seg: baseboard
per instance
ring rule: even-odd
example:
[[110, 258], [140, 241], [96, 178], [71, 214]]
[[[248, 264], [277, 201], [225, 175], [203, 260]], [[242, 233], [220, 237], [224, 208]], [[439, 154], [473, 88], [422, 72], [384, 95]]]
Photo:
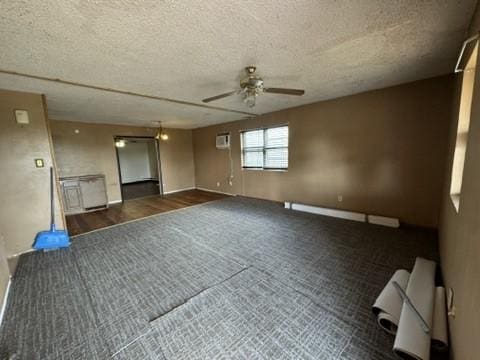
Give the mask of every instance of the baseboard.
[[200, 187], [196, 187], [197, 191], [198, 190], [209, 192], [215, 193], [228, 195], [231, 196], [237, 196], [237, 194], [230, 193], [219, 191], [209, 189]]
[[0, 310], [0, 327], [1, 327], [3, 320], [5, 312], [9, 294], [11, 286], [12, 281], [12, 277], [10, 275], [7, 285], [4, 296], [2, 300], [2, 304]]
[[108, 204], [108, 205], [119, 204], [117, 203], [122, 203], [122, 200], [111, 200], [113, 201], [109, 201]]
[[400, 223], [398, 218], [387, 217], [383, 216], [372, 215], [368, 215], [368, 223], [396, 228], [400, 227]]
[[366, 222], [367, 218], [366, 214], [335, 209], [319, 207], [310, 205], [299, 204], [295, 203], [285, 203], [285, 207], [294, 210], [306, 212], [321, 215], [339, 218], [356, 221], [362, 222]]
[[177, 193], [179, 192], [193, 190], [197, 188], [194, 187], [190, 187], [186, 188], [174, 190], [167, 191], [163, 193], [164, 195], [168, 194]]

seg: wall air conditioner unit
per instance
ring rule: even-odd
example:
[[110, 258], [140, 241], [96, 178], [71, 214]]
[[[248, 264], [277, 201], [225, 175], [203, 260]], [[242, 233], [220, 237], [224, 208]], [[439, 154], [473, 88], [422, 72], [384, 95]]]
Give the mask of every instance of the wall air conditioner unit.
[[228, 133], [224, 133], [222, 134], [217, 134], [216, 139], [216, 148], [219, 149], [226, 149], [230, 147], [230, 134]]

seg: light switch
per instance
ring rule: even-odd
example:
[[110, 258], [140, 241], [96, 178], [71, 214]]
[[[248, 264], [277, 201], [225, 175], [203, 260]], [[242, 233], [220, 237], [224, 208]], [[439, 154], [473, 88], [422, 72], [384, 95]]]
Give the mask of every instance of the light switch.
[[29, 124], [29, 118], [28, 111], [24, 110], [15, 110], [15, 116], [17, 124], [19, 124], [24, 125]]
[[37, 168], [43, 168], [44, 166], [44, 160], [42, 159], [35, 159], [35, 164]]

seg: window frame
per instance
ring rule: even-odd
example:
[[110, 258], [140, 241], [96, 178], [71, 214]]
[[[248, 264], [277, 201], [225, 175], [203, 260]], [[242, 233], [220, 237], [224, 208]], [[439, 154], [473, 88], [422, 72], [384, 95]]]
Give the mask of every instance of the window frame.
[[469, 55], [464, 69], [462, 73], [462, 80], [461, 84], [458, 114], [458, 118], [456, 130], [456, 136], [451, 167], [449, 193], [451, 201], [456, 213], [459, 213], [460, 209], [464, 170], [468, 146], [468, 140], [471, 122], [472, 106], [474, 96], [476, 80], [476, 72], [478, 64], [479, 45], [479, 41], [476, 40], [472, 50]]
[[[283, 124], [279, 125], [269, 126], [256, 128], [241, 130], [240, 132], [241, 154], [241, 166], [242, 170], [249, 170], [272, 171], [288, 171], [289, 165], [289, 158], [290, 154], [289, 150], [290, 140], [290, 133], [289, 124]], [[245, 153], [248, 151], [244, 147], [244, 141], [243, 137], [245, 133], [259, 130], [263, 130], [263, 146], [259, 147], [251, 147], [250, 149], [256, 148], [260, 150], [261, 148], [263, 155], [263, 166], [260, 167], [256, 166], [244, 166]], [[266, 136], [268, 129], [283, 128], [281, 127], [286, 127], [288, 132], [287, 141], [287, 146], [266, 147], [267, 140]], [[266, 167], [266, 151], [271, 149], [287, 149], [287, 167]]]

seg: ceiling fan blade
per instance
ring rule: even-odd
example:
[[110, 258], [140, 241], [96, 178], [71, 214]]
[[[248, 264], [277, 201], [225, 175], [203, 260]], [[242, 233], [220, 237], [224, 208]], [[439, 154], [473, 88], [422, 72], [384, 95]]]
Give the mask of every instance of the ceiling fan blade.
[[202, 102], [206, 103], [220, 99], [226, 97], [236, 94], [239, 91], [237, 90], [222, 94], [208, 98], [202, 100]]
[[264, 92], [269, 93], [279, 94], [292, 95], [300, 96], [304, 95], [305, 91], [303, 90], [296, 89], [276, 88], [264, 88]]

